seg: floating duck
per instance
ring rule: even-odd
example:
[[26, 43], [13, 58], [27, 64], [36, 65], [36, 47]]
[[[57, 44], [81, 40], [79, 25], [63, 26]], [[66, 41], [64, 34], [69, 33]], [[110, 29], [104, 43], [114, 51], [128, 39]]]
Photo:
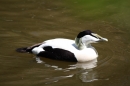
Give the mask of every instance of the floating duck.
[[98, 54], [95, 48], [91, 46], [91, 43], [95, 43], [103, 41], [108, 41], [108, 39], [104, 38], [97, 34], [92, 32], [93, 31], [87, 30], [80, 32], [75, 39], [76, 40], [67, 39], [63, 38], [59, 38], [47, 40], [41, 43], [36, 44], [29, 47], [18, 48], [16, 51], [23, 53], [27, 52], [30, 53], [35, 54], [38, 58], [40, 57], [51, 58], [49, 59], [60, 60], [74, 62], [85, 62], [90, 61], [97, 58], [98, 56]]

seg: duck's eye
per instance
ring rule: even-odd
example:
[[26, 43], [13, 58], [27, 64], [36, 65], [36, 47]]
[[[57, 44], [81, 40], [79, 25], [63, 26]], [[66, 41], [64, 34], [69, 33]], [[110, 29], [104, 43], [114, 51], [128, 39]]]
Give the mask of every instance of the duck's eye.
[[100, 37], [97, 38], [102, 39]]
[[90, 36], [97, 38], [99, 38], [93, 35]]
[[91, 36], [95, 37], [96, 38], [100, 38], [96, 35], [98, 34], [92, 33], [91, 32]]
[[90, 35], [96, 38], [101, 39], [102, 37], [100, 35], [93, 33]]

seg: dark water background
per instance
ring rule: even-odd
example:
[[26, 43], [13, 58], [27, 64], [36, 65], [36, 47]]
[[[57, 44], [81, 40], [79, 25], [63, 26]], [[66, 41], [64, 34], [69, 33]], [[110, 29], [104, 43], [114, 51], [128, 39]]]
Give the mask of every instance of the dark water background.
[[[130, 34], [130, 1], [128, 0], [63, 0], [5, 0], [1, 0], [0, 3], [0, 86], [46, 86], [70, 86], [72, 85], [77, 86], [130, 86]], [[41, 42], [48, 39], [57, 38], [65, 38], [74, 39], [77, 33], [85, 29], [89, 29], [98, 34], [109, 39], [109, 42], [94, 44], [92, 45], [98, 50], [99, 56], [96, 62], [83, 63], [83, 64], [67, 62], [57, 61], [43, 58], [44, 63], [40, 64], [36, 63], [35, 58], [34, 60], [34, 55], [28, 54], [23, 54], [15, 52], [15, 49], [19, 47], [29, 46], [33, 44]], [[82, 68], [85, 67], [85, 69]]]

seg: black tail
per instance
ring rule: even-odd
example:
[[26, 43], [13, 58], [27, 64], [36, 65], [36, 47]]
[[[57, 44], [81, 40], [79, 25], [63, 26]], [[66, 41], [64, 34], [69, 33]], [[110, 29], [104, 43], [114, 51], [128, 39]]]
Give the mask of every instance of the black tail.
[[27, 53], [28, 51], [27, 47], [23, 47], [21, 48], [17, 48], [16, 51], [22, 53]]
[[33, 45], [29, 47], [24, 47], [16, 49], [17, 52], [24, 53], [32, 53], [32, 49], [36, 47], [37, 47], [43, 43], [39, 43], [34, 45]]

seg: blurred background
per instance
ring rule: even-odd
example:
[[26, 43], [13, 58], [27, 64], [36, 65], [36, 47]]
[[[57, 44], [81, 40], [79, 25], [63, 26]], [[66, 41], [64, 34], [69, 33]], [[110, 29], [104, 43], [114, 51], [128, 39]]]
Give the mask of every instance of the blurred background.
[[[130, 54], [130, 10], [130, 0], [63, 0], [5, 0], [1, 0], [0, 3], [0, 46], [1, 44], [0, 51], [0, 85], [3, 86], [9, 86], [7, 85], [14, 86], [44, 86], [42, 85], [51, 86], [69, 86], [73, 85], [78, 86], [130, 86]], [[57, 61], [44, 58], [41, 59], [45, 62], [41, 64], [36, 63], [34, 56], [35, 55], [18, 53], [14, 50], [20, 47], [24, 47], [32, 45], [36, 43], [42, 42], [45, 40], [56, 38], [63, 38], [74, 39], [79, 32], [84, 30], [88, 30], [88, 29], [104, 37], [108, 38], [108, 42], [93, 44], [93, 46], [98, 50], [99, 56], [95, 61], [84, 63], [78, 63]]]

